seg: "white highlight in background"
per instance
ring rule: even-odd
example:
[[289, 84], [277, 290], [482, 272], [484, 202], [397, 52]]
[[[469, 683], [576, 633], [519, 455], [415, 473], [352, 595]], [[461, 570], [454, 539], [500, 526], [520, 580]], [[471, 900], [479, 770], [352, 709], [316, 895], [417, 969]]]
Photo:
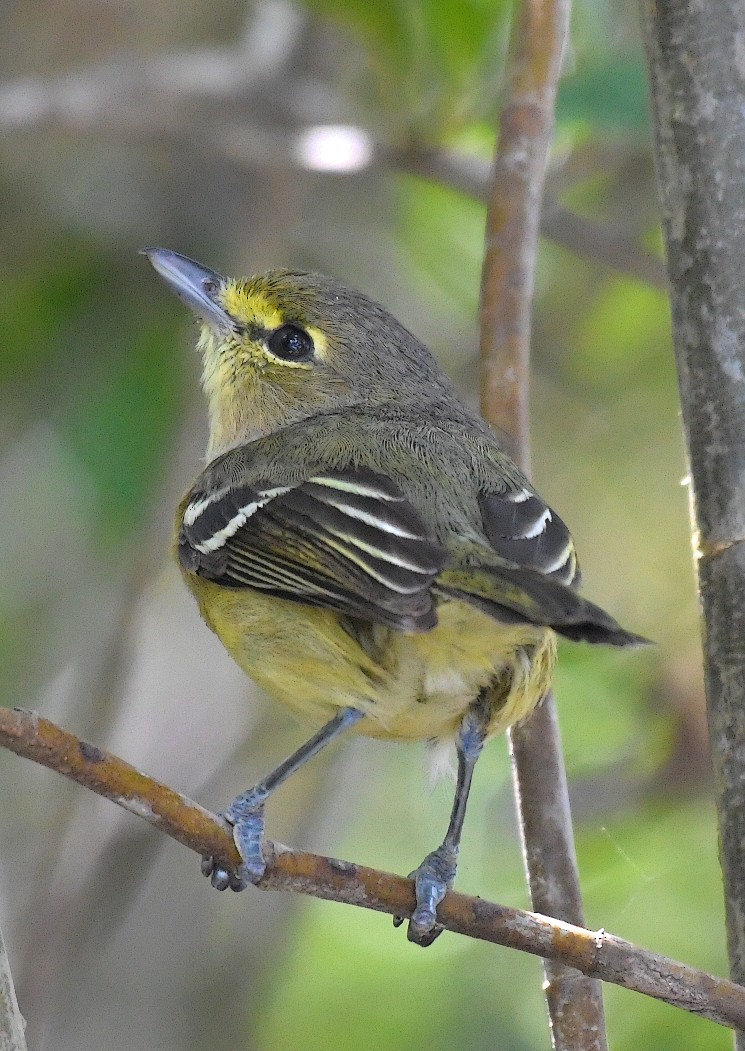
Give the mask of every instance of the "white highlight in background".
[[319, 125], [307, 129], [298, 135], [295, 145], [295, 153], [300, 163], [305, 167], [312, 170], [330, 172], [349, 172], [362, 170], [370, 164], [373, 154], [372, 142], [367, 134], [359, 128], [353, 126], [337, 125]]

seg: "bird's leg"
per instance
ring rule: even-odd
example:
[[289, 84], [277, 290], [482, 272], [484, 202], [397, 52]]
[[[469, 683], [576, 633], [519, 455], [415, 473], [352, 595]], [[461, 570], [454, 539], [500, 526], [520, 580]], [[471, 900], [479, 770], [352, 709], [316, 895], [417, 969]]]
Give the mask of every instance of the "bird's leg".
[[[456, 740], [458, 767], [455, 797], [446, 834], [440, 847], [430, 853], [410, 875], [415, 884], [416, 907], [409, 924], [408, 933], [409, 940], [424, 947], [430, 945], [443, 929], [436, 923], [436, 909], [455, 880], [461, 836], [474, 769], [485, 740], [490, 715], [486, 699], [482, 694], [469, 708], [462, 720]], [[395, 917], [394, 924], [398, 927], [403, 921], [403, 917]]]
[[282, 783], [338, 736], [363, 718], [363, 712], [349, 706], [341, 710], [313, 736], [275, 769], [250, 789], [237, 797], [224, 812], [223, 816], [233, 827], [233, 837], [244, 862], [236, 872], [217, 865], [211, 855], [202, 859], [202, 872], [211, 879], [212, 885], [219, 890], [231, 889], [239, 892], [251, 883], [259, 882], [264, 873], [266, 866], [263, 854], [264, 824], [264, 806], [267, 799]]

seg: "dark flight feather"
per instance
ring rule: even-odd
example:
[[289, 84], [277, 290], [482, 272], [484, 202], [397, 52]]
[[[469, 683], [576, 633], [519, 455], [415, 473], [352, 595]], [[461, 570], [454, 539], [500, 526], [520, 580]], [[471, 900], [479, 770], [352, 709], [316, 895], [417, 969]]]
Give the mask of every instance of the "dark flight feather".
[[228, 588], [251, 587], [288, 599], [324, 607], [408, 631], [427, 631], [438, 622], [429, 586], [449, 559], [447, 552], [429, 537], [426, 526], [400, 490], [387, 478], [362, 469], [327, 472], [295, 486], [274, 487], [267, 483], [239, 484], [205, 496], [196, 490], [186, 507], [179, 537], [179, 556], [183, 566]]

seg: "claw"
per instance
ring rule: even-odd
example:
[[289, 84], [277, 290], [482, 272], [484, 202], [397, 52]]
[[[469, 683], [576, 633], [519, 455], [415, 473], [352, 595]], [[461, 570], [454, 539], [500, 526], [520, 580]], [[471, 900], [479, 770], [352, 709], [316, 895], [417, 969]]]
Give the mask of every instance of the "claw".
[[252, 882], [242, 872], [243, 865], [239, 870], [230, 870], [217, 863], [213, 856], [203, 856], [201, 863], [201, 870], [203, 875], [210, 879], [211, 885], [219, 891], [230, 889], [237, 893], [242, 891]]
[[429, 947], [439, 936], [444, 929], [441, 925], [436, 924], [429, 930], [425, 932], [416, 932], [410, 923], [407, 933], [407, 939], [411, 942], [423, 948]]
[[201, 864], [202, 874], [209, 878], [213, 887], [221, 892], [229, 888], [235, 892], [242, 892], [248, 885], [257, 883], [263, 876], [266, 869], [266, 864], [263, 854], [264, 822], [264, 812], [263, 803], [251, 806], [250, 792], [234, 801], [222, 815], [227, 822], [233, 826], [233, 837], [243, 861], [238, 870], [230, 870], [218, 864], [212, 856], [203, 857]]
[[212, 886], [219, 891], [223, 891], [229, 888], [231, 883], [230, 871], [220, 866], [216, 866], [213, 871], [210, 878]]
[[[415, 881], [416, 907], [410, 921], [407, 935], [408, 940], [423, 947], [427, 947], [436, 939], [443, 929], [437, 922], [437, 907], [453, 884], [457, 868], [457, 851], [444, 844], [425, 858], [421, 865], [410, 874], [409, 878]], [[399, 927], [403, 921], [403, 917], [394, 917], [394, 926]]]

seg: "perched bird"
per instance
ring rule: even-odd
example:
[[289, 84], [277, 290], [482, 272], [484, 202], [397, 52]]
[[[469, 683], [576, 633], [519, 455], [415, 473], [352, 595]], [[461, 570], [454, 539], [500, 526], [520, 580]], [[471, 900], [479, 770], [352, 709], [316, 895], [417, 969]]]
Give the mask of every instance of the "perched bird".
[[321, 728], [304, 746], [225, 810], [244, 864], [234, 873], [205, 858], [203, 869], [217, 888], [240, 890], [263, 875], [264, 804], [269, 795], [305, 762], [345, 730], [380, 738], [454, 743], [458, 761], [455, 799], [444, 841], [413, 871], [417, 902], [408, 937], [425, 946], [437, 936], [436, 908], [455, 878], [461, 833], [474, 766], [485, 742], [528, 715], [550, 686], [556, 654], [556, 632], [571, 639], [623, 647], [644, 642], [578, 593], [579, 567], [570, 533], [500, 446], [484, 421], [462, 403], [427, 348], [376, 302], [328, 277], [284, 269], [241, 280], [226, 278], [175, 252], [158, 248], [144, 251], [156, 271], [202, 322], [199, 343], [211, 426], [206, 465], [177, 509], [174, 546], [182, 574], [205, 620], [243, 670], [269, 694]]

